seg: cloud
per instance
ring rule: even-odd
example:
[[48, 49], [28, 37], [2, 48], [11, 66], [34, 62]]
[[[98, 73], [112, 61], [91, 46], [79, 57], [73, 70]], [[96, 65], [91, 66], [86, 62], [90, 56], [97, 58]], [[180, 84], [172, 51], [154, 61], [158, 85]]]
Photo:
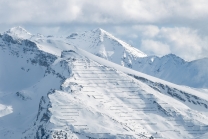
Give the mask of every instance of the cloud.
[[162, 23], [166, 22], [170, 23], [175, 22], [173, 23], [181, 22], [181, 20], [185, 21], [201, 19], [205, 20], [208, 16], [208, 8], [207, 10], [208, 1], [204, 0], [169, 0], [167, 3], [167, 0], [133, 0], [129, 1], [125, 0], [100, 0], [99, 2], [95, 0], [62, 0], [58, 1], [54, 0], [17, 0], [19, 1], [13, 0], [0, 0], [1, 9], [0, 14], [1, 19], [1, 23], [21, 23], [28, 22], [40, 24], [45, 24], [49, 23], [53, 24], [64, 23], [86, 23], [107, 24], [111, 23], [116, 24], [135, 23], [133, 24], [144, 23]]
[[143, 37], [152, 38], [156, 36], [159, 32], [160, 30], [157, 26], [151, 25], [135, 25], [134, 24], [133, 29], [138, 31], [141, 32], [141, 33]]
[[63, 0], [59, 1], [51, 0], [43, 0], [45, 1], [37, 0], [34, 1], [30, 0], [27, 1], [23, 0], [18, 1], [12, 0], [8, 0], [10, 1], [1, 1], [0, 3], [2, 10], [1, 8], [0, 16], [2, 17], [1, 22], [2, 23], [14, 24], [15, 23], [23, 23], [44, 24], [51, 24], [58, 23], [69, 22], [73, 21], [79, 16], [80, 8], [76, 3], [75, 1], [69, 1]]
[[[170, 45], [170, 48], [171, 52], [176, 54], [187, 60], [192, 60], [200, 58], [207, 57], [208, 55], [207, 47], [208, 41], [206, 36], [200, 36], [196, 29], [194, 30], [190, 28], [182, 27], [166, 28], [162, 27], [159, 34], [158, 34], [157, 38], [163, 42], [165, 42]], [[207, 54], [204, 53], [206, 50]]]
[[142, 40], [141, 47], [141, 49], [151, 55], [153, 55], [158, 54], [156, 55], [161, 56], [171, 53], [170, 48], [169, 50], [169, 45], [163, 43], [158, 41], [150, 40]]
[[156, 55], [161, 56], [166, 54], [173, 53], [188, 61], [189, 61], [201, 58], [208, 57], [208, 35], [206, 34], [201, 34], [198, 29], [195, 29], [187, 27], [161, 27], [154, 25], [134, 25], [130, 27], [128, 26], [116, 26], [113, 31], [119, 38], [123, 39], [127, 42], [141, 50], [149, 55]]
[[22, 26], [24, 27], [33, 33], [41, 33], [47, 35], [49, 34], [58, 35], [62, 34], [67, 35], [74, 31], [88, 30], [99, 27], [103, 28], [121, 39], [125, 40], [148, 54], [162, 55], [168, 53], [174, 53], [187, 60], [191, 60], [204, 57], [208, 57], [208, 46], [207, 48], [208, 40], [208, 1], [206, 0], [147, 0], [98, 0], [50, 0], [0, 0], [1, 9], [0, 10], [0, 30], [4, 31], [13, 26]]
[[173, 53], [188, 61], [206, 57], [208, 57], [208, 35], [201, 35], [198, 31], [198, 30], [187, 27], [163, 27], [159, 28], [158, 26], [152, 25], [135, 25], [137, 26], [133, 26], [129, 29], [130, 28], [121, 28], [121, 26], [118, 30], [124, 34], [122, 37], [125, 38], [125, 33], [131, 34], [130, 36], [134, 35], [136, 37], [129, 37], [129, 41], [128, 39], [127, 42], [134, 42], [132, 45], [138, 48], [143, 51], [149, 55], [156, 55], [161, 56], [166, 54]]

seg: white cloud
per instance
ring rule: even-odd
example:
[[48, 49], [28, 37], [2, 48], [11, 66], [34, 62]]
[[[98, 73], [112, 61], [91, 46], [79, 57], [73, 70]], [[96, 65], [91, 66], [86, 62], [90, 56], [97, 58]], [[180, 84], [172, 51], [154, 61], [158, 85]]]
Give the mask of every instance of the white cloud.
[[58, 1], [54, 0], [17, 0], [0, 0], [1, 9], [0, 14], [1, 19], [1, 23], [20, 23], [27, 22], [40, 24], [45, 23], [72, 23], [70, 22], [79, 23], [117, 23], [121, 24], [126, 23], [155, 23], [172, 22], [176, 23], [182, 19], [186, 22], [186, 20], [191, 20], [202, 19], [207, 20], [208, 14], [208, 0], [168, 0], [170, 1], [164, 0], [133, 0], [129, 1], [125, 0], [98, 0], [100, 1], [92, 0], [62, 0]]
[[[207, 54], [204, 54], [205, 49], [206, 50], [208, 42], [207, 39], [206, 39], [198, 34], [196, 30], [193, 30], [189, 28], [183, 28], [185, 27], [177, 28], [179, 27], [171, 28], [163, 28], [165, 27], [161, 28], [158, 38], [162, 41], [167, 43], [171, 46], [170, 49], [172, 53], [175, 53], [180, 56], [184, 58], [184, 59], [191, 60], [208, 56]], [[208, 51], [207, 52], [208, 54]]]
[[141, 49], [148, 53], [152, 55], [156, 55], [155, 54], [159, 56], [161, 56], [171, 53], [171, 52], [168, 45], [158, 41], [150, 40], [142, 40], [141, 47]]
[[153, 55], [154, 54], [160, 56], [171, 53], [173, 53], [188, 61], [206, 57], [208, 57], [208, 35], [201, 35], [198, 31], [198, 30], [187, 27], [163, 27], [159, 28], [158, 26], [152, 25], [135, 25], [131, 27], [116, 27], [115, 33], [119, 36], [120, 34], [120, 38], [126, 38], [126, 41], [131, 43], [134, 46], [138, 48], [143, 51], [149, 55]]
[[73, 0], [68, 1], [66, 0], [57, 1], [53, 0], [43, 0], [45, 1], [39, 0], [34, 0], [36, 1], [31, 0], [25, 1], [26, 0], [21, 0], [17, 1], [13, 0], [6, 1], [2, 0], [4, 1], [0, 1], [1, 8], [0, 15], [1, 19], [1, 23], [7, 23], [11, 24], [18, 23], [24, 23], [43, 24], [41, 23], [50, 24], [59, 23], [75, 21], [78, 17], [80, 13], [81, 5], [77, 4], [78, 0], [77, 1]]
[[[1, 8], [0, 13], [1, 20], [0, 21], [0, 30], [4, 31], [13, 26], [22, 26], [29, 30], [36, 31], [40, 33], [47, 34], [51, 33], [58, 34], [64, 33], [65, 35], [69, 32], [72, 31], [88, 30], [93, 28], [102, 27], [120, 38], [132, 43], [135, 46], [147, 53], [161, 55], [170, 52], [188, 60], [191, 60], [204, 57], [208, 57], [208, 26], [207, 28], [208, 20], [208, 0], [137, 0], [89, 0], [17, 0], [0, 0], [0, 4]], [[163, 48], [164, 50], [158, 52], [157, 48]], [[152, 49], [150, 49], [150, 45], [152, 45]]]
[[160, 30], [157, 26], [151, 25], [136, 25], [132, 27], [134, 28], [133, 29], [138, 31], [141, 32], [142, 36], [145, 37], [150, 38], [154, 37], [158, 34]]

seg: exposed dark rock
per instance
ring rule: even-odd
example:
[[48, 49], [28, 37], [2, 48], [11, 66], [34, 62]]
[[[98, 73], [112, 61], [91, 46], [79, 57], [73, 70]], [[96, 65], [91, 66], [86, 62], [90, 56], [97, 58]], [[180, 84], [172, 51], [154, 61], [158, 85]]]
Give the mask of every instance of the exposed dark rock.
[[13, 39], [13, 37], [7, 34], [5, 34], [2, 36], [2, 40], [6, 41], [7, 43], [18, 44], [22, 44], [20, 39]]
[[26, 96], [20, 92], [16, 92], [16, 95], [23, 100], [27, 100], [32, 99]]

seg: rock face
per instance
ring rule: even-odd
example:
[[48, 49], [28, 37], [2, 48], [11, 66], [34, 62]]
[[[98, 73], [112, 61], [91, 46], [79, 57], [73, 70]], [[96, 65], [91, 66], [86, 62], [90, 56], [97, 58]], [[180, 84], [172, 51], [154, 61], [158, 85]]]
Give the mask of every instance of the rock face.
[[[208, 126], [208, 93], [202, 89], [200, 91], [182, 86], [176, 85], [132, 70], [118, 65], [91, 54], [79, 48], [74, 47], [60, 40], [55, 40], [51, 37], [33, 36], [33, 40], [21, 38], [16, 38], [7, 33], [0, 36], [0, 68], [0, 138], [5, 139], [15, 139], [19, 138], [26, 139], [56, 139], [60, 138], [71, 139], [114, 138], [123, 138], [133, 139], [140, 138], [144, 139], [165, 138], [177, 139], [190, 138], [207, 138]], [[183, 65], [185, 61], [178, 59]], [[75, 38], [77, 34], [69, 36]]]

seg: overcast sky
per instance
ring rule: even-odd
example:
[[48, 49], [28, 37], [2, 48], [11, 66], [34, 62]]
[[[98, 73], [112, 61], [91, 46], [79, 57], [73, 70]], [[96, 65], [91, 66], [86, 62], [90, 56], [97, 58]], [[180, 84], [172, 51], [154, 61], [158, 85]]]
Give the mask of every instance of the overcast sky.
[[149, 55], [156, 55], [161, 56], [166, 54], [173, 53], [187, 60], [193, 60], [205, 57], [208, 57], [208, 0], [0, 0], [0, 32], [3, 32], [14, 26], [21, 26], [33, 34], [40, 33], [46, 35], [52, 34], [53, 35], [61, 35], [66, 36], [73, 32], [82, 32], [100, 27], [144, 52]]

